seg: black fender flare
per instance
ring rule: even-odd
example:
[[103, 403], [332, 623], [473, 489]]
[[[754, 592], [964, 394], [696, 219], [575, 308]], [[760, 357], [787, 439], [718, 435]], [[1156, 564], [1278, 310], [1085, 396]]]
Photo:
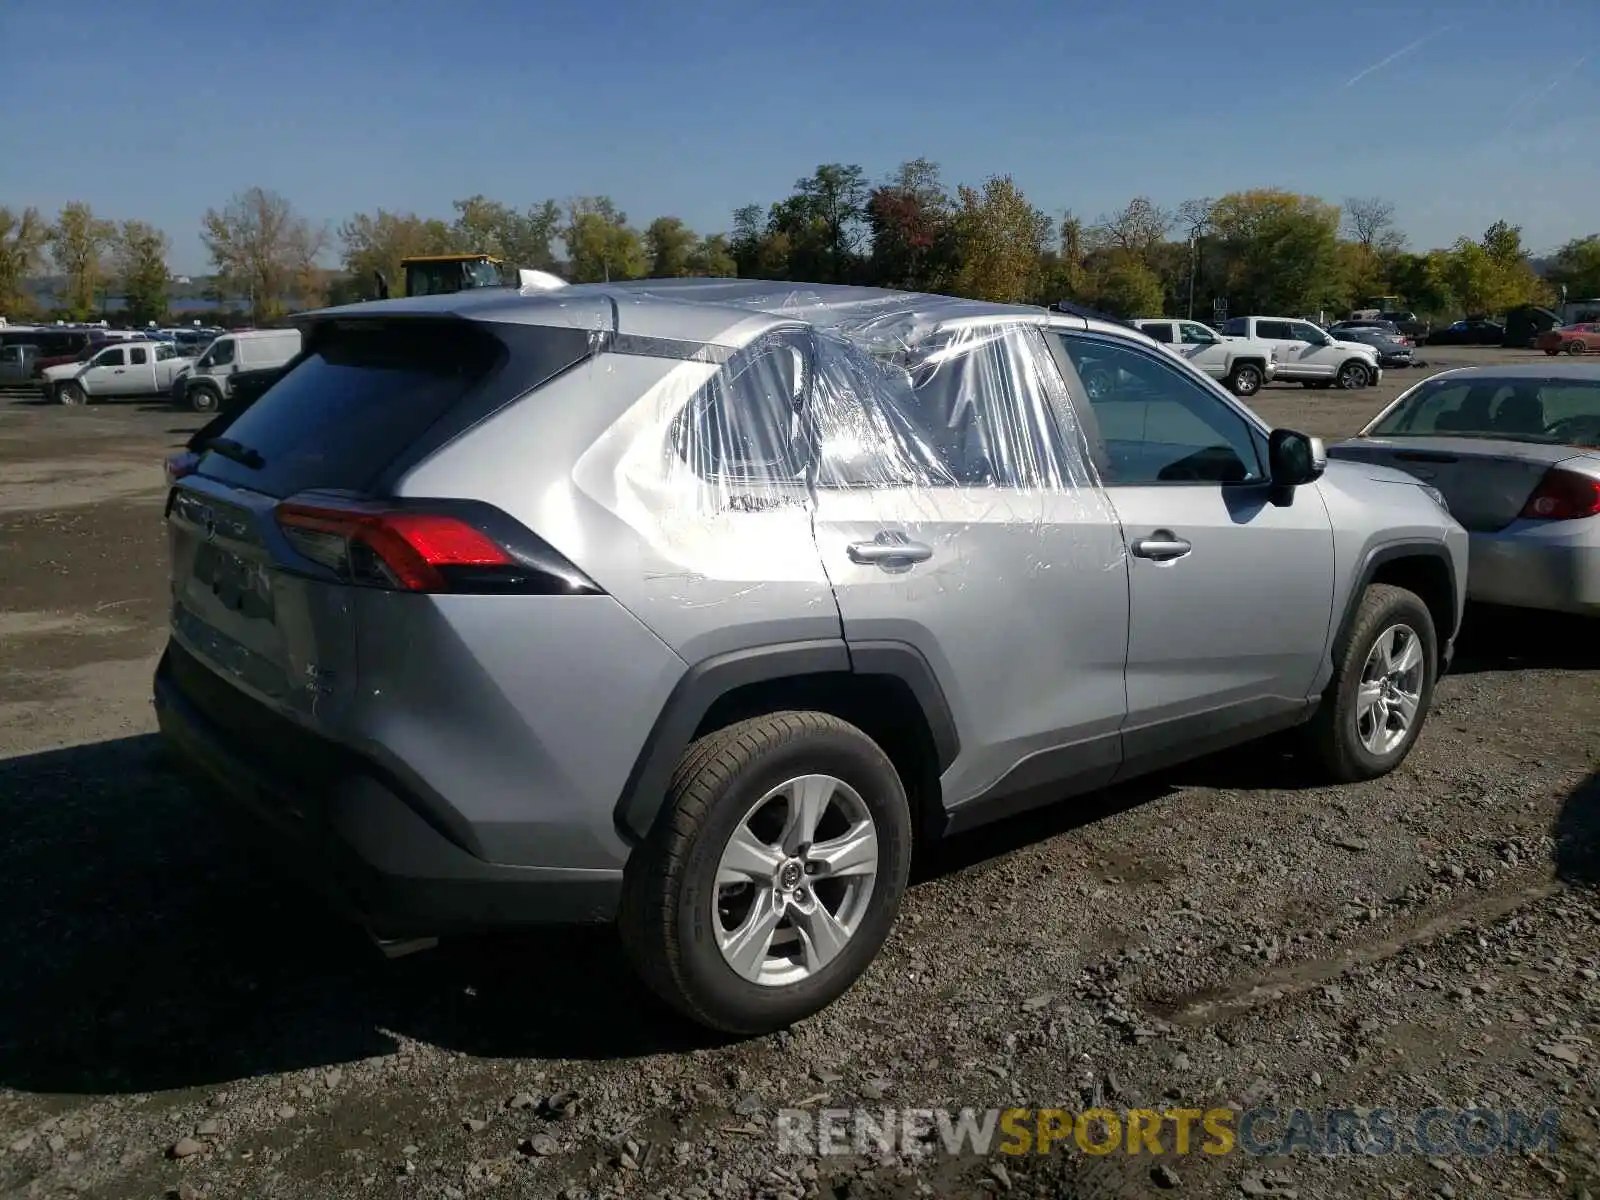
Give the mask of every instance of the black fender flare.
[[938, 772], [942, 774], [960, 751], [956, 724], [938, 677], [924, 655], [911, 644], [895, 641], [871, 641], [847, 644], [843, 639], [821, 639], [760, 646], [716, 655], [691, 665], [671, 692], [637, 757], [613, 812], [618, 835], [633, 844], [648, 836], [662, 806], [673, 769], [713, 705], [737, 688], [811, 675], [844, 674], [893, 677], [904, 685], [921, 709], [935, 748]]
[[1442, 565], [1449, 581], [1449, 601], [1451, 608], [1451, 627], [1448, 631], [1440, 630], [1441, 673], [1448, 660], [1451, 644], [1462, 614], [1457, 611], [1458, 582], [1456, 578], [1454, 562], [1445, 546], [1438, 542], [1419, 540], [1404, 540], [1385, 543], [1368, 551], [1345, 603], [1344, 611], [1329, 643], [1329, 655], [1336, 663], [1355, 619], [1362, 597], [1383, 564], [1402, 559], [1424, 557], [1435, 559]]

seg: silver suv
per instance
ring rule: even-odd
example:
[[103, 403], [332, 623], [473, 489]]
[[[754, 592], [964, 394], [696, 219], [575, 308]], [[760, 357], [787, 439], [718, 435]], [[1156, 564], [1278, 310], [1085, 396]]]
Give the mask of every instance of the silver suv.
[[891, 931], [915, 844], [1276, 731], [1299, 727], [1310, 758], [1334, 781], [1373, 778], [1397, 767], [1418, 737], [1462, 614], [1467, 539], [1434, 491], [1393, 469], [1325, 460], [1315, 439], [1266, 426], [1217, 384], [1126, 326], [1078, 314], [842, 287], [676, 279], [523, 294], [507, 289], [363, 304], [308, 315], [302, 358], [209, 446], [169, 495], [173, 626], [154, 684], [160, 724], [181, 761], [284, 836], [301, 874], [325, 878], [382, 940], [533, 921], [618, 921], [631, 957], [655, 991], [698, 1022], [742, 1034], [775, 1029], [826, 1006], [866, 969]]

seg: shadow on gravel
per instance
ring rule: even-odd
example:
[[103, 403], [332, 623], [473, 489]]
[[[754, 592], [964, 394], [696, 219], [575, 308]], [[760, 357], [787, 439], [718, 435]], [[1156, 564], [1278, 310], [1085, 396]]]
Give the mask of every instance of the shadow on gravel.
[[1585, 886], [1600, 886], [1600, 772], [1595, 772], [1567, 797], [1550, 834], [1555, 841], [1555, 869], [1557, 878], [1568, 883]]
[[1454, 675], [1537, 669], [1600, 670], [1600, 643], [1595, 637], [1594, 619], [1552, 613], [1474, 605], [1468, 607], [1450, 673]]
[[114, 1093], [156, 1091], [355, 1060], [392, 1051], [395, 1033], [475, 1055], [607, 1059], [687, 1049], [712, 1043], [645, 997], [610, 930], [575, 930], [467, 941], [389, 963], [359, 933], [249, 854], [160, 768], [158, 739], [145, 735], [0, 761], [0, 948], [0, 1086], [45, 1093]]

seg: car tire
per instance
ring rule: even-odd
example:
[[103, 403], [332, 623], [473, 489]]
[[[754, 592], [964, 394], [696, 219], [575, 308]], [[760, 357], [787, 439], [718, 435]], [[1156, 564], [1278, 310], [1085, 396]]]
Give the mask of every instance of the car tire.
[[1336, 379], [1338, 386], [1344, 390], [1357, 390], [1369, 386], [1372, 381], [1372, 373], [1365, 363], [1357, 360], [1350, 360], [1340, 366]]
[[1574, 340], [1569, 342], [1565, 347], [1566, 351], [1569, 355], [1581, 355], [1585, 353], [1587, 348], [1585, 344], [1581, 341]]
[[1246, 362], [1235, 366], [1227, 380], [1229, 388], [1236, 396], [1247, 397], [1255, 395], [1263, 386], [1264, 374], [1260, 367]]
[[59, 404], [65, 406], [85, 406], [88, 401], [87, 395], [79, 384], [69, 381], [56, 386], [56, 399]]
[[1558, 355], [1559, 351], [1555, 349], [1547, 349], [1543, 352], [1548, 356], [1554, 357]]
[[1430, 611], [1416, 594], [1392, 585], [1372, 584], [1364, 592], [1349, 630], [1334, 650], [1335, 669], [1315, 715], [1303, 733], [1323, 772], [1335, 782], [1346, 783], [1373, 779], [1393, 771], [1408, 756], [1428, 716], [1437, 678], [1437, 635]]
[[[618, 924], [627, 953], [647, 985], [672, 1007], [698, 1024], [746, 1037], [780, 1030], [824, 1008], [847, 990], [873, 961], [890, 931], [908, 880], [912, 841], [911, 812], [899, 774], [881, 748], [860, 729], [836, 717], [819, 712], [788, 711], [752, 718], [701, 738], [685, 750], [669, 783], [665, 806], [649, 837], [635, 850], [626, 867]], [[830, 847], [836, 863], [848, 848], [865, 846], [870, 831], [873, 857], [868, 874], [864, 856], [851, 871], [829, 878], [821, 848]], [[800, 845], [806, 823], [795, 816], [809, 810], [823, 815], [810, 845]], [[796, 802], [803, 792], [812, 799], [827, 793], [821, 808]]]
[[196, 413], [215, 413], [220, 407], [220, 396], [216, 389], [208, 385], [192, 385], [187, 390], [185, 396], [189, 408]]

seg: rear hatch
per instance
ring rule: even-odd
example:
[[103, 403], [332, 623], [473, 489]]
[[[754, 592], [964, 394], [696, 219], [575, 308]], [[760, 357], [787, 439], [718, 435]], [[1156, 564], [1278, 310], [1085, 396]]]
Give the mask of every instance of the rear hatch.
[[[561, 327], [505, 326], [432, 317], [323, 319], [308, 329], [306, 354], [258, 401], [228, 425], [173, 488], [168, 501], [174, 655], [188, 672], [174, 672], [179, 687], [213, 719], [225, 719], [213, 687], [219, 675], [284, 716], [325, 731], [337, 728], [357, 689], [353, 589], [375, 578], [351, 567], [353, 539], [329, 532], [328, 515], [345, 506], [381, 510], [391, 474], [590, 353], [592, 316], [563, 313]], [[252, 734], [243, 718], [224, 722], [248, 740]], [[353, 528], [367, 516], [340, 517]]]
[[1513, 441], [1440, 437], [1368, 438], [1332, 446], [1328, 451], [1331, 457], [1381, 464], [1403, 470], [1442, 492], [1456, 521], [1471, 532], [1496, 532], [1516, 520], [1550, 467], [1574, 457], [1573, 447]]

